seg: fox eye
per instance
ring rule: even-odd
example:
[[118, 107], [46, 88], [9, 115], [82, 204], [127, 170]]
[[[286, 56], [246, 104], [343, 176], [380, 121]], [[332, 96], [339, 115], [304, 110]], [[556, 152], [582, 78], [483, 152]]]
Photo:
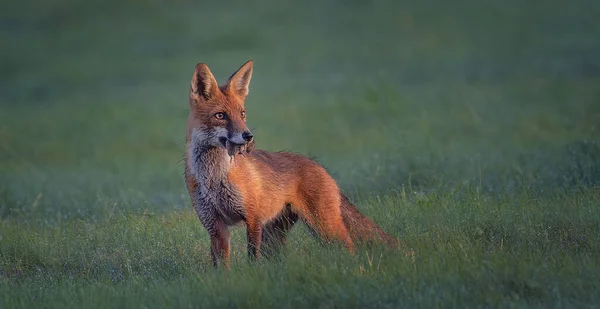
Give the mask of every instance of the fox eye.
[[241, 117], [244, 118], [246, 117], [246, 112], [244, 111], [241, 112]]
[[226, 116], [225, 113], [221, 112], [219, 112], [215, 114], [214, 117], [219, 120], [221, 120], [225, 119]]

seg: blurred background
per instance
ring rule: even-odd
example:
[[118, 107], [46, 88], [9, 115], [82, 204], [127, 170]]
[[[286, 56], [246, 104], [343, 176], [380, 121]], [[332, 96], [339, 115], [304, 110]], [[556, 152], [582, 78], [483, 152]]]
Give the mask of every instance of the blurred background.
[[249, 58], [256, 62], [247, 105], [249, 126], [255, 134], [258, 148], [276, 151], [285, 150], [311, 155], [324, 164], [350, 196], [374, 195], [410, 187], [410, 192], [450, 191], [473, 184], [489, 195], [516, 194], [524, 190], [541, 194], [575, 187], [600, 185], [600, 18], [600, 4], [596, 1], [356, 1], [233, 1], [209, 3], [202, 1], [120, 1], [28, 0], [0, 2], [0, 216], [5, 219], [28, 220], [50, 223], [66, 219], [98, 220], [114, 212], [159, 212], [191, 208], [184, 188], [182, 163], [189, 83], [196, 62], [206, 62], [221, 83]]

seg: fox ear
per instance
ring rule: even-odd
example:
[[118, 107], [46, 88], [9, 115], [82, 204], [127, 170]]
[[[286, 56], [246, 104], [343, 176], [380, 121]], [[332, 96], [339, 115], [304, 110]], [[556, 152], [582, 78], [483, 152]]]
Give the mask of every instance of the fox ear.
[[249, 60], [243, 65], [229, 78], [228, 83], [228, 91], [231, 91], [239, 96], [244, 98], [248, 95], [249, 91], [249, 85], [252, 75], [253, 61]]
[[199, 100], [197, 99], [207, 100], [213, 96], [217, 92], [218, 86], [216, 80], [206, 64], [200, 63], [196, 66], [191, 82], [190, 97], [194, 99]]

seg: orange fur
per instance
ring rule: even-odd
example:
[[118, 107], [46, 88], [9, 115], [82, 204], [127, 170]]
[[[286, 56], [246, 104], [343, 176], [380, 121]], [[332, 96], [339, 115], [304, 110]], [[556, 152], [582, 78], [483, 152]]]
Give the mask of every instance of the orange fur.
[[[252, 72], [252, 62], [249, 61], [233, 74], [226, 85], [219, 86], [206, 65], [198, 64], [193, 75], [190, 94], [190, 110], [186, 139], [186, 184], [196, 211], [211, 236], [211, 252], [215, 265], [222, 260], [228, 265], [229, 253], [229, 234], [227, 226], [243, 221], [247, 226], [248, 249], [251, 259], [259, 256], [263, 242], [274, 250], [284, 241], [287, 233], [299, 218], [326, 242], [340, 242], [352, 253], [355, 242], [379, 240], [391, 246], [398, 246], [398, 240], [387, 234], [355, 208], [341, 192], [336, 182], [320, 165], [306, 157], [293, 153], [253, 150], [254, 142], [246, 125], [244, 101], [248, 93], [248, 86]], [[227, 150], [230, 146], [240, 147], [240, 152], [228, 161], [224, 156], [232, 155]]]

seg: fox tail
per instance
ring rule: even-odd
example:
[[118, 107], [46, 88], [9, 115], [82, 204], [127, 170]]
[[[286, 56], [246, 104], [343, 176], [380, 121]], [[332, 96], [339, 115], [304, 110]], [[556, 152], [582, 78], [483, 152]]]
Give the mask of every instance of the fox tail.
[[362, 243], [376, 241], [381, 242], [391, 248], [396, 248], [400, 247], [406, 249], [403, 243], [385, 232], [369, 218], [359, 212], [355, 205], [350, 202], [347, 197], [342, 194], [341, 197], [341, 209], [342, 219], [348, 231], [353, 242]]

